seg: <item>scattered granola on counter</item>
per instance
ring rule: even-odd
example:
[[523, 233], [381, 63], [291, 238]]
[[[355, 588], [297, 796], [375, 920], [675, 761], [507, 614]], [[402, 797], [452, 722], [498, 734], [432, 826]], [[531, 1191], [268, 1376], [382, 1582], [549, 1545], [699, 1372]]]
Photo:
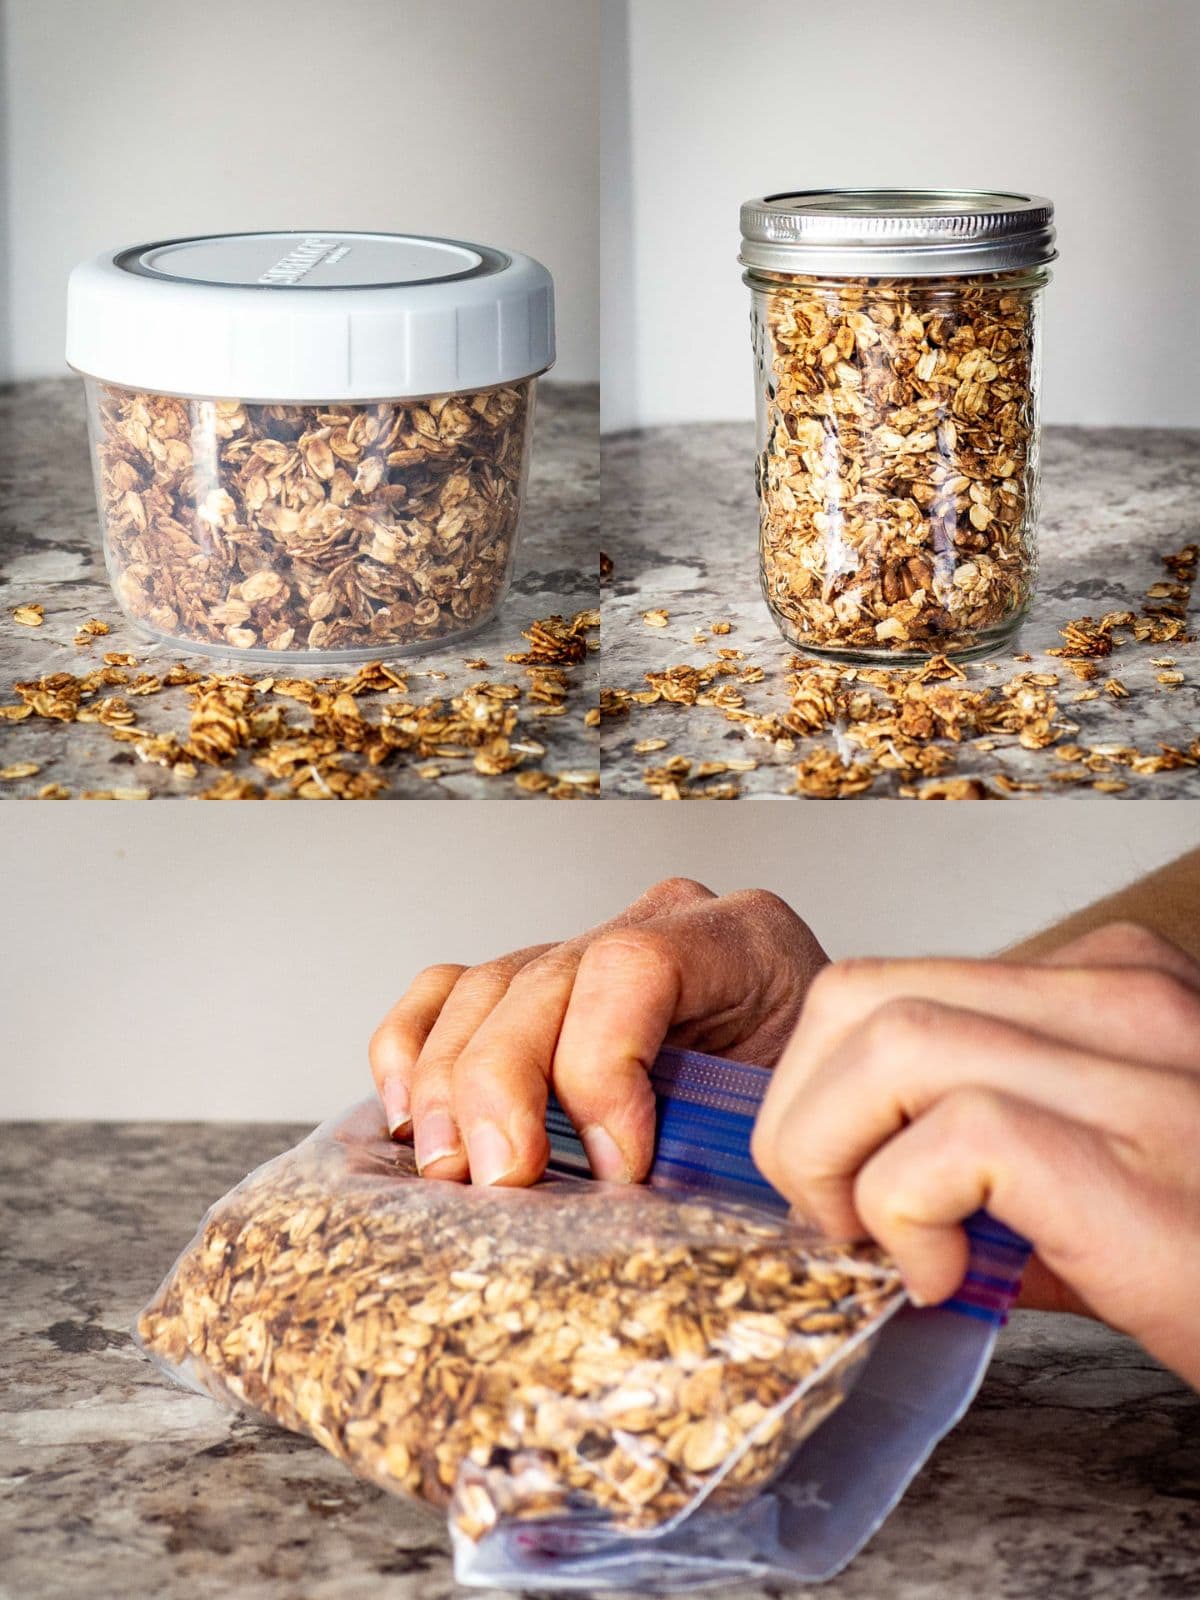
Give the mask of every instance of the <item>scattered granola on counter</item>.
[[[467, 767], [486, 777], [516, 774], [518, 790], [555, 799], [592, 798], [599, 793], [599, 770], [544, 771], [547, 747], [530, 729], [535, 719], [564, 715], [578, 707], [581, 685], [570, 671], [586, 659], [600, 616], [592, 609], [566, 619], [558, 616], [535, 620], [525, 633], [530, 651], [508, 659], [525, 664], [526, 685], [475, 679], [447, 699], [414, 700], [409, 680], [445, 677], [409, 663], [402, 669], [380, 661], [365, 663], [346, 676], [293, 677], [282, 674], [208, 673], [179, 662], [158, 672], [137, 671], [138, 658], [129, 652], [107, 652], [103, 664], [85, 673], [55, 672], [14, 684], [15, 702], [0, 705], [0, 724], [36, 720], [101, 725], [113, 741], [130, 746], [136, 759], [165, 768], [186, 785], [205, 769], [245, 759], [265, 776], [262, 784], [243, 774], [225, 773], [196, 792], [198, 798], [366, 799], [384, 793], [390, 787], [382, 769], [407, 761], [438, 762], [438, 776]], [[189, 703], [186, 718], [168, 732], [141, 726], [134, 701], [175, 689], [185, 690]], [[83, 799], [151, 797], [148, 790], [88, 788], [79, 794]], [[596, 726], [599, 710], [590, 704], [583, 713], [584, 726]]]
[[[1151, 584], [1139, 609], [1070, 621], [1060, 630], [1065, 642], [1046, 653], [1063, 659], [1061, 671], [1035, 671], [1028, 651], [1012, 658], [1019, 670], [1000, 680], [995, 660], [966, 666], [943, 654], [914, 667], [844, 666], [825, 660], [793, 656], [784, 679], [788, 697], [750, 707], [745, 689], [764, 680], [764, 671], [737, 651], [722, 648], [711, 661], [647, 670], [642, 689], [601, 688], [600, 715], [609, 722], [658, 705], [709, 709], [747, 738], [766, 743], [776, 759], [762, 761], [792, 780], [782, 791], [813, 798], [847, 798], [881, 789], [884, 778], [899, 798], [983, 799], [1085, 785], [1101, 793], [1127, 793], [1128, 779], [1200, 766], [1200, 738], [1149, 750], [1110, 740], [1089, 744], [1073, 742], [1081, 727], [1063, 710], [1063, 671], [1087, 684], [1100, 675], [1094, 659], [1136, 644], [1188, 643], [1188, 607], [1200, 560], [1200, 546], [1190, 544], [1162, 558], [1172, 580]], [[671, 754], [643, 770], [643, 781], [653, 794], [664, 799], [737, 798], [737, 778], [705, 787], [701, 779], [717, 767], [687, 750]], [[986, 780], [953, 771], [972, 751], [991, 752], [1015, 745], [1028, 751], [1052, 751], [1056, 765], [1033, 777], [990, 772]], [[1072, 704], [1088, 699], [1128, 700], [1131, 692], [1122, 679], [1112, 677], [1071, 697]], [[1163, 693], [1174, 693], [1186, 681], [1173, 656], [1150, 657]], [[634, 755], [667, 751], [671, 740], [656, 736], [632, 741]], [[726, 775], [747, 769], [728, 757], [729, 729], [716, 753]]]

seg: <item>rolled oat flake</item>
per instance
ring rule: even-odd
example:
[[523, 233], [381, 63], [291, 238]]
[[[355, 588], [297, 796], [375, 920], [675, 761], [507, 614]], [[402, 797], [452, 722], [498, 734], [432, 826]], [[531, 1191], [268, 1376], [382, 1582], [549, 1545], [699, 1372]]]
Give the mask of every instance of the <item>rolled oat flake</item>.
[[412, 235], [333, 231], [260, 232], [177, 239], [107, 252], [73, 270], [68, 289], [67, 362], [85, 377], [97, 490], [110, 575], [121, 608], [144, 632], [213, 653], [257, 656], [282, 651], [323, 661], [426, 649], [475, 631], [494, 615], [508, 587], [527, 465], [535, 381], [554, 361], [553, 289], [548, 271], [526, 255], [461, 241]]
[[811, 653], [849, 661], [919, 662], [935, 655], [982, 656], [1010, 642], [1029, 606], [1036, 574], [1041, 303], [1054, 248], [1053, 204], [1041, 197], [1001, 191], [828, 189], [781, 193], [750, 200], [741, 209], [741, 260], [751, 292], [757, 399], [761, 582], [767, 603], [785, 638]]

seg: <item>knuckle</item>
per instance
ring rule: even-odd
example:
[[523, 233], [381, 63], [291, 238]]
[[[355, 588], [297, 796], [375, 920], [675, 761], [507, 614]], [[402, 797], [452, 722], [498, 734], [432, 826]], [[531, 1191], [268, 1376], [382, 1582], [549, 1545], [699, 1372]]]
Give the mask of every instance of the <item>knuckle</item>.
[[869, 990], [877, 983], [884, 964], [882, 961], [868, 958], [853, 958], [830, 963], [821, 968], [812, 979], [807, 992], [806, 1009], [822, 1015], [840, 1010], [850, 995]]
[[760, 887], [733, 893], [721, 901], [722, 908], [734, 913], [745, 923], [750, 937], [757, 941], [764, 960], [769, 967], [784, 959], [811, 953], [817, 946], [811, 931], [789, 903], [775, 892]]
[[1140, 1014], [1163, 1028], [1170, 1036], [1185, 1039], [1200, 1035], [1200, 993], [1176, 974], [1157, 968], [1142, 968], [1125, 978], [1127, 1000]]
[[951, 1091], [939, 1105], [946, 1134], [972, 1151], [981, 1151], [990, 1146], [1009, 1129], [1012, 1119], [1012, 1106], [1002, 1092], [984, 1086], [970, 1085]]
[[944, 1016], [942, 1009], [935, 1002], [916, 996], [901, 996], [884, 1001], [869, 1017], [864, 1028], [865, 1042], [870, 1053], [883, 1053], [889, 1058], [927, 1050], [931, 1039], [941, 1028]]
[[487, 999], [503, 992], [515, 974], [511, 963], [503, 957], [464, 969], [455, 985], [456, 996], [472, 999]]
[[714, 897], [711, 890], [696, 880], [681, 876], [671, 876], [652, 885], [641, 898], [665, 909], [691, 905]]
[[1086, 940], [1098, 956], [1108, 956], [1136, 964], [1152, 964], [1168, 956], [1178, 955], [1175, 946], [1145, 925], [1129, 920], [1121, 920], [1106, 925], [1092, 933]]
[[1165, 950], [1171, 948], [1165, 939], [1148, 927], [1135, 921], [1123, 920], [1110, 924], [1106, 931], [1114, 946], [1133, 956], [1143, 954], [1150, 956], [1161, 954]]
[[752, 1159], [762, 1175], [791, 1201], [803, 1203], [811, 1172], [809, 1154], [802, 1136], [794, 1136], [790, 1125], [781, 1129], [766, 1125], [760, 1120], [752, 1130], [750, 1147]]
[[839, 1010], [846, 990], [843, 968], [845, 963], [830, 963], [815, 974], [806, 991], [801, 1014], [806, 1022], [820, 1022]]
[[854, 986], [859, 987], [878, 983], [888, 964], [883, 959], [868, 957], [853, 957], [837, 961], [824, 970], [822, 976], [827, 977], [846, 987]]
[[512, 974], [509, 984], [510, 989], [537, 989], [548, 981], [552, 982], [570, 975], [577, 969], [578, 957], [575, 953], [566, 952], [559, 946], [529, 961]]
[[727, 902], [737, 904], [763, 919], [773, 922], [783, 921], [794, 923], [801, 921], [789, 903], [775, 892], [764, 888], [754, 888], [735, 892], [725, 897]]
[[853, 1181], [852, 1194], [855, 1209], [872, 1233], [887, 1230], [887, 1224], [899, 1220], [904, 1209], [898, 1190], [879, 1163], [869, 1163], [858, 1171]]
[[393, 1022], [380, 1025], [371, 1036], [368, 1045], [368, 1059], [374, 1077], [379, 1081], [406, 1067], [408, 1062], [408, 1053], [405, 1047], [402, 1027]]
[[1194, 1073], [1177, 1071], [1168, 1074], [1162, 1099], [1172, 1143], [1181, 1148], [1194, 1147], [1200, 1140], [1200, 1080]]
[[437, 990], [454, 985], [466, 969], [461, 963], [436, 963], [422, 969], [409, 986], [412, 991], [433, 989]]
[[605, 977], [620, 981], [628, 979], [641, 983], [675, 977], [675, 957], [664, 936], [649, 930], [629, 928], [611, 931], [598, 937], [584, 952], [580, 962], [593, 975], [600, 971]]

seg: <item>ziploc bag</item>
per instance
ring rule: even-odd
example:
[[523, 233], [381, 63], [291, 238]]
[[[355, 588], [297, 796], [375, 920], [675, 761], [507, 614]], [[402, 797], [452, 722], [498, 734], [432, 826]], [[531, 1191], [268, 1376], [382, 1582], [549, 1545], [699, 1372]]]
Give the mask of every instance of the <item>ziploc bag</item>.
[[[691, 1587], [771, 1572], [814, 1577], [841, 1564], [878, 1524], [934, 1441], [964, 1407], [983, 1367], [1008, 1278], [1002, 1269], [958, 1310], [912, 1313], [890, 1264], [872, 1247], [821, 1244], [788, 1218], [749, 1160], [749, 1127], [767, 1075], [755, 1069], [668, 1051], [652, 1074], [661, 1104], [658, 1153], [649, 1187], [621, 1188], [589, 1181], [578, 1142], [556, 1106], [547, 1117], [555, 1158], [545, 1181], [530, 1190], [489, 1190], [416, 1179], [410, 1148], [392, 1143], [374, 1101], [356, 1108], [251, 1175], [213, 1208], [136, 1326], [137, 1341], [179, 1380], [304, 1432], [382, 1487], [449, 1509], [459, 1581], [526, 1588]], [[891, 1329], [898, 1388], [878, 1356]]]
[[311, 1435], [358, 1472], [385, 1487], [449, 1509], [453, 1525], [468, 1543], [509, 1522], [581, 1517], [631, 1533], [669, 1526], [704, 1499], [737, 1506], [773, 1477], [797, 1444], [841, 1399], [877, 1328], [902, 1300], [898, 1276], [877, 1250], [823, 1245], [783, 1216], [719, 1199], [600, 1184], [558, 1171], [530, 1190], [491, 1189], [417, 1179], [410, 1149], [393, 1144], [373, 1103], [326, 1127], [249, 1178], [215, 1207], [137, 1326], [147, 1350], [201, 1388]]
[[[906, 1302], [882, 1323], [845, 1399], [793, 1454], [778, 1475], [739, 1509], [724, 1512], [712, 1499], [651, 1537], [631, 1536], [610, 1525], [550, 1517], [537, 1525], [503, 1524], [477, 1543], [455, 1536], [456, 1578], [466, 1584], [557, 1590], [619, 1588], [664, 1593], [751, 1580], [821, 1581], [835, 1576], [876, 1533], [939, 1442], [962, 1418], [977, 1393], [1031, 1252], [1029, 1243], [983, 1211], [965, 1222], [970, 1248], [969, 1269], [956, 1296], [939, 1307], [917, 1308]], [[649, 1181], [654, 1188], [728, 1196], [766, 1211], [786, 1211], [786, 1201], [761, 1176], [750, 1157], [750, 1134], [771, 1074], [760, 1068], [685, 1051], [663, 1051], [651, 1072], [659, 1107], [655, 1163]], [[547, 1124], [557, 1162], [580, 1168], [587, 1160], [562, 1110], [552, 1105]]]

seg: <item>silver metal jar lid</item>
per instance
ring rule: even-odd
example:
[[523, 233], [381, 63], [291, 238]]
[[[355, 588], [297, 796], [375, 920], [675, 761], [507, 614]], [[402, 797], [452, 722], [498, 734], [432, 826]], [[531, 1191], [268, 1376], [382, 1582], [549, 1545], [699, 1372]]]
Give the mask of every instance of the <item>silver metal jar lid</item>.
[[746, 267], [816, 276], [897, 276], [968, 275], [1033, 268], [1056, 258], [1052, 202], [1043, 197], [995, 191], [892, 189], [816, 189], [770, 195], [748, 201], [741, 208], [742, 251], [739, 259]]

